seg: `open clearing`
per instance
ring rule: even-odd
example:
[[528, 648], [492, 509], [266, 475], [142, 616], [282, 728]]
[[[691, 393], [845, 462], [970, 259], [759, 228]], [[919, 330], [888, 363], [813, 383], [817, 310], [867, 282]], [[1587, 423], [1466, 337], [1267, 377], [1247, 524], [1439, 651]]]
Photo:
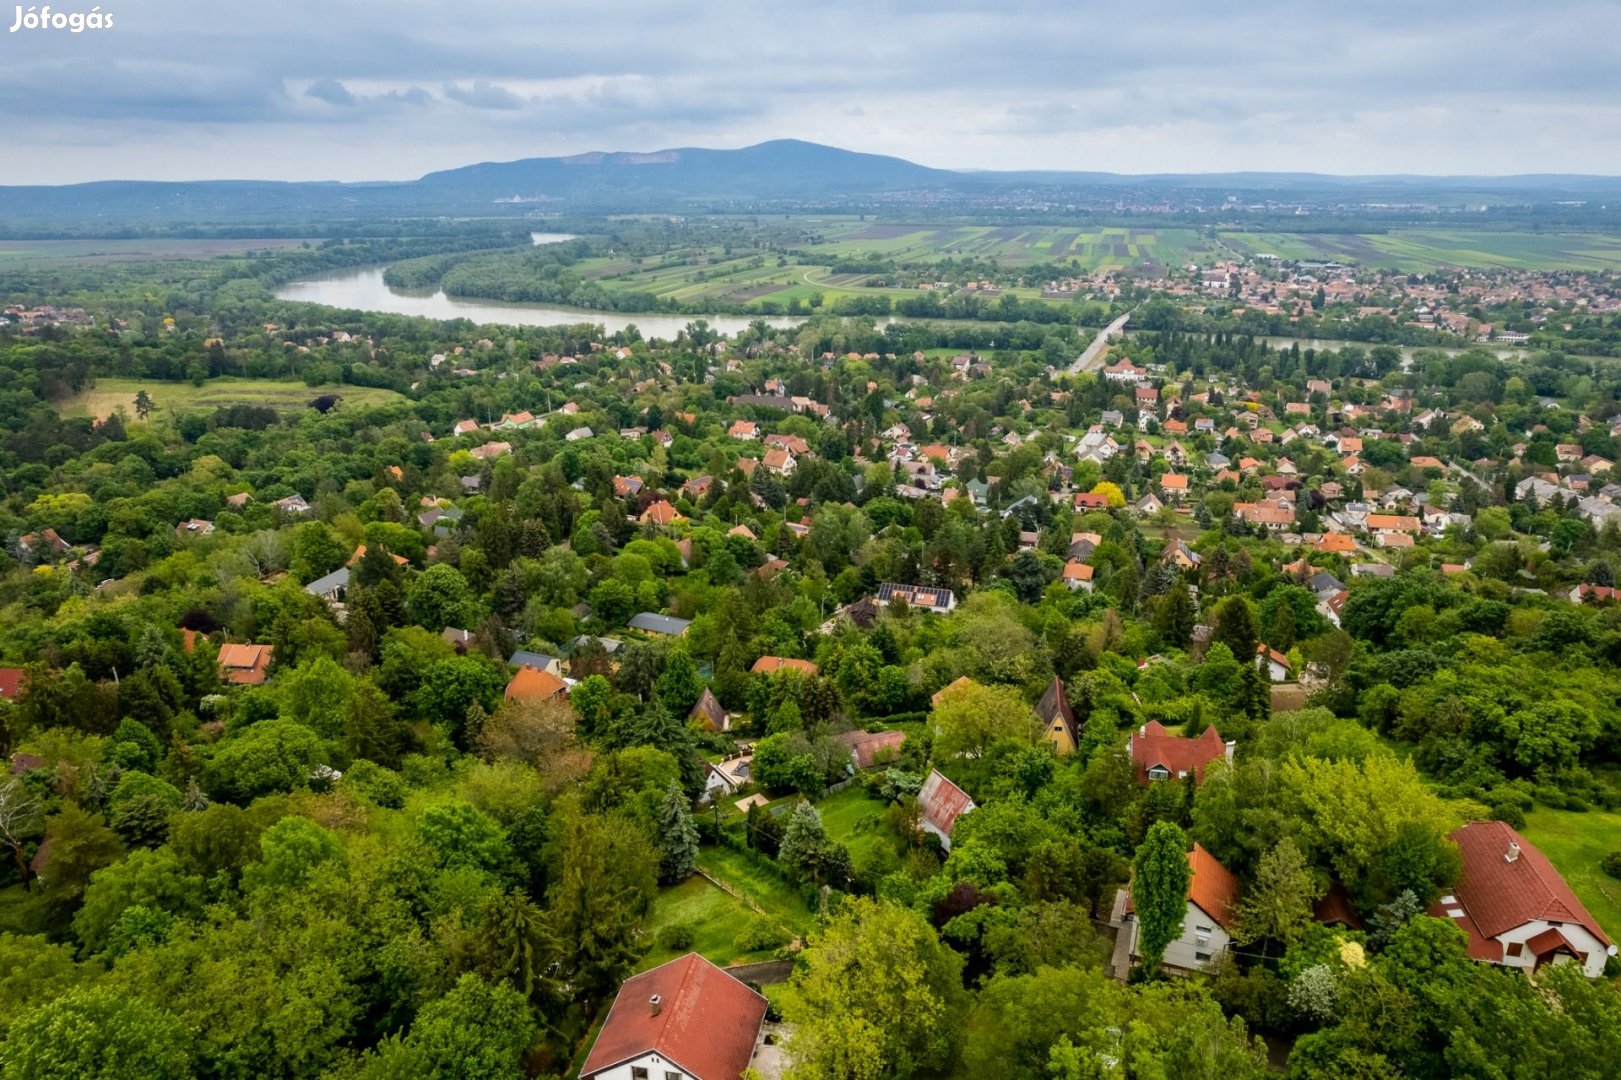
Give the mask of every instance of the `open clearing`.
[[307, 241], [299, 238], [189, 239], [134, 239], [0, 240], [0, 265], [17, 265], [25, 263], [94, 263], [208, 258], [299, 246]]
[[405, 399], [393, 390], [337, 384], [312, 387], [296, 380], [261, 380], [227, 377], [206, 380], [200, 388], [189, 383], [121, 378], [100, 378], [95, 386], [59, 404], [58, 412], [67, 417], [84, 416], [105, 417], [122, 405], [129, 420], [134, 421], [134, 397], [144, 388], [154, 404], [154, 418], [161, 420], [171, 414], [241, 404], [261, 405], [285, 412], [305, 409], [313, 399], [329, 393], [341, 397], [340, 409], [384, 405]]
[[798, 890], [781, 878], [754, 864], [745, 854], [726, 847], [703, 847], [698, 860], [701, 869], [745, 896], [796, 934], [805, 936], [815, 928], [815, 917]]
[[1621, 882], [1603, 873], [1599, 866], [1600, 860], [1610, 851], [1621, 850], [1621, 814], [1600, 811], [1576, 812], [1539, 807], [1528, 814], [1524, 836], [1544, 852], [1611, 939], [1621, 939]]
[[774, 951], [746, 951], [737, 944], [737, 938], [758, 916], [743, 903], [700, 876], [694, 875], [681, 883], [662, 889], [654, 902], [645, 928], [652, 941], [661, 929], [678, 924], [685, 924], [693, 929], [693, 943], [689, 950], [659, 949], [656, 944], [638, 966], [638, 970], [646, 970], [693, 950], [720, 966], [770, 959]]

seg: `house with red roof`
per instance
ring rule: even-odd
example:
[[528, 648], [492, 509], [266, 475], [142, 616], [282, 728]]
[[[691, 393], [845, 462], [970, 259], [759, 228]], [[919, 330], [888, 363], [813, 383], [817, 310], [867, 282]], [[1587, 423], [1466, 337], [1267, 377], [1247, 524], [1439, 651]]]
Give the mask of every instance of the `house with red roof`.
[[1463, 859], [1460, 879], [1427, 913], [1451, 921], [1468, 935], [1468, 952], [1472, 960], [1531, 970], [1550, 964], [1577, 963], [1589, 977], [1598, 977], [1617, 949], [1544, 854], [1503, 821], [1474, 821], [1450, 834]]
[[951, 834], [958, 818], [974, 810], [976, 805], [966, 792], [936, 770], [931, 770], [917, 796], [923, 829], [939, 838], [943, 849], [949, 852], [951, 844]]
[[858, 769], [871, 768], [881, 760], [890, 761], [898, 754], [905, 740], [905, 733], [900, 731], [869, 732], [865, 731], [851, 731], [835, 736], [837, 740], [850, 748], [853, 765]]
[[1235, 745], [1232, 741], [1224, 742], [1214, 725], [1207, 727], [1199, 737], [1190, 739], [1170, 734], [1159, 721], [1148, 721], [1129, 737], [1128, 746], [1134, 764], [1138, 786], [1146, 786], [1156, 780], [1181, 779], [1193, 774], [1196, 783], [1202, 783], [1209, 764], [1219, 759], [1231, 761]]
[[242, 685], [261, 685], [266, 681], [274, 650], [273, 645], [227, 643], [220, 647], [217, 658], [222, 677], [227, 682]]
[[1267, 674], [1270, 681], [1275, 683], [1288, 681], [1290, 664], [1287, 656], [1265, 644], [1259, 643], [1256, 650], [1256, 665]]
[[773, 674], [786, 669], [796, 671], [808, 677], [815, 677], [819, 672], [819, 666], [814, 662], [801, 659], [772, 656], [760, 656], [751, 667], [751, 673]]
[[[1165, 967], [1184, 970], [1200, 969], [1230, 946], [1237, 921], [1237, 907], [1240, 891], [1239, 880], [1200, 844], [1195, 843], [1187, 855], [1191, 873], [1182, 933], [1166, 947], [1163, 959]], [[1131, 934], [1131, 954], [1134, 960], [1141, 959], [1138, 944], [1139, 926], [1128, 899], [1127, 917], [1129, 924], [1125, 931]]]
[[505, 700], [523, 703], [549, 700], [559, 694], [566, 694], [569, 685], [565, 680], [552, 672], [529, 664], [522, 664], [506, 686]]
[[717, 966], [697, 954], [691, 953], [625, 980], [579, 1074], [585, 1080], [737, 1080], [750, 1065], [759, 1046], [767, 1005], [766, 999]]
[[22, 694], [26, 680], [26, 673], [23, 668], [7, 667], [0, 669], [0, 699], [14, 701]]

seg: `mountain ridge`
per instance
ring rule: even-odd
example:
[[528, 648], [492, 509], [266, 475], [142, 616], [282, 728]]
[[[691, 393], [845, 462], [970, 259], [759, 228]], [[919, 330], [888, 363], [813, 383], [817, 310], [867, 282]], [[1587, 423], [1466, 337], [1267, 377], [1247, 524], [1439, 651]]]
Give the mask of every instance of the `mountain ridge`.
[[587, 213], [620, 210], [676, 210], [709, 200], [719, 203], [817, 202], [911, 193], [968, 197], [1018, 189], [1181, 191], [1207, 206], [1233, 194], [1286, 202], [1290, 193], [1323, 197], [1340, 191], [1348, 201], [1454, 193], [1534, 200], [1621, 198], [1621, 178], [1573, 174], [1524, 174], [1516, 176], [1339, 175], [1318, 173], [1270, 172], [1125, 174], [1096, 171], [1028, 170], [951, 170], [922, 165], [895, 156], [853, 151], [798, 139], [778, 139], [736, 148], [675, 147], [652, 151], [594, 151], [571, 155], [482, 162], [436, 170], [407, 181], [103, 180], [70, 185], [0, 186], [0, 215], [18, 221], [168, 221], [253, 220], [291, 216], [353, 218], [439, 214], [507, 213], [534, 205]]

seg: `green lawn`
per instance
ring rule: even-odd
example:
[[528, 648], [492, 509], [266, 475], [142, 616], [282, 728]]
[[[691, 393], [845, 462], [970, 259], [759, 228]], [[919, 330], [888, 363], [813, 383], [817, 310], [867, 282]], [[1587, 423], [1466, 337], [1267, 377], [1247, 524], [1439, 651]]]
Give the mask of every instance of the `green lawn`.
[[213, 409], [234, 404], [262, 405], [282, 411], [304, 410], [315, 397], [334, 393], [342, 398], [339, 408], [383, 405], [404, 400], [400, 394], [386, 389], [333, 384], [313, 388], [298, 380], [266, 380], [223, 377], [206, 380], [201, 387], [190, 383], [120, 378], [100, 378], [93, 387], [59, 404], [59, 412], [65, 416], [107, 416], [122, 405], [129, 421], [134, 422], [134, 397], [143, 388], [154, 403], [153, 419], [161, 422], [173, 412]]
[[876, 860], [894, 863], [898, 861], [897, 840], [884, 828], [883, 819], [888, 806], [881, 800], [873, 797], [858, 785], [852, 786], [816, 804], [828, 836], [849, 848], [854, 863], [858, 866], [867, 865]]
[[650, 939], [655, 939], [659, 931], [674, 924], [685, 924], [693, 927], [694, 937], [691, 949], [678, 950], [660, 949], [655, 945], [638, 966], [638, 970], [646, 970], [694, 950], [720, 966], [770, 959], [773, 951], [746, 951], [737, 944], [738, 935], [758, 916], [740, 900], [728, 894], [702, 877], [696, 875], [683, 882], [661, 890], [645, 925]]
[[1544, 852], [1611, 938], [1621, 940], [1621, 881], [1611, 878], [1599, 869], [1599, 861], [1607, 853], [1621, 849], [1621, 814], [1596, 811], [1576, 812], [1539, 807], [1528, 814], [1523, 835]]
[[815, 915], [796, 889], [785, 881], [757, 867], [740, 852], [719, 846], [703, 848], [698, 862], [702, 869], [749, 898], [763, 910], [778, 918], [793, 932], [802, 936], [814, 929], [816, 924]]

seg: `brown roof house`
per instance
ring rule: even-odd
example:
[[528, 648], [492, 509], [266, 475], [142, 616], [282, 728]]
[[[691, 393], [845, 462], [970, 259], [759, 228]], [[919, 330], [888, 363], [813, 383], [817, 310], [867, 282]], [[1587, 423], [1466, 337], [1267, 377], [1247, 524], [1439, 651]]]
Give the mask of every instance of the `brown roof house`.
[[273, 645], [228, 643], [220, 647], [218, 661], [222, 676], [227, 682], [244, 685], [261, 685], [266, 681], [273, 652]]
[[899, 752], [906, 738], [905, 733], [900, 731], [869, 732], [865, 731], [849, 731], [836, 736], [837, 740], [850, 748], [853, 764], [858, 769], [868, 769], [879, 763], [892, 760]]
[[564, 679], [549, 671], [524, 663], [513, 675], [505, 691], [505, 700], [520, 702], [544, 701], [566, 692], [568, 687]]
[[718, 701], [710, 689], [706, 687], [688, 715], [689, 722], [695, 722], [706, 731], [729, 731], [730, 716]]
[[1079, 744], [1080, 728], [1075, 715], [1067, 700], [1065, 689], [1060, 679], [1055, 676], [1037, 704], [1035, 711], [1044, 724], [1044, 736], [1055, 748], [1059, 755], [1065, 755], [1074, 751]]
[[766, 999], [711, 962], [693, 952], [633, 977], [624, 982], [579, 1074], [583, 1080], [737, 1080], [750, 1065], [758, 1048], [767, 1008]]

